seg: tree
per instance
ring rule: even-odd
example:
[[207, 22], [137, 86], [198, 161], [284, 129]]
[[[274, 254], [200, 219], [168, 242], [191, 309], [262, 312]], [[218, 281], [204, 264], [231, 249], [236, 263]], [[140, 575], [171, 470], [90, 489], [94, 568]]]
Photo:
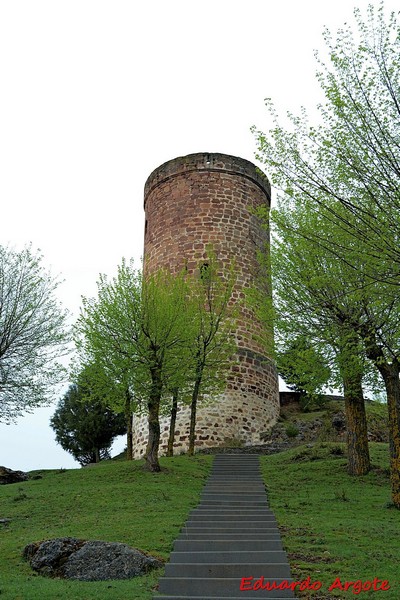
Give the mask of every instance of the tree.
[[104, 403], [104, 398], [99, 397], [90, 387], [90, 376], [83, 371], [80, 383], [71, 385], [59, 403], [50, 423], [56, 434], [56, 441], [79, 462], [82, 466], [94, 462], [98, 463], [101, 459], [110, 458], [109, 451], [114, 438], [126, 432], [125, 420], [123, 415], [118, 415], [106, 407]]
[[145, 458], [147, 468], [152, 471], [160, 471], [158, 455], [160, 435], [159, 414], [164, 392], [180, 386], [187, 369], [187, 355], [193, 328], [187, 305], [188, 292], [184, 272], [174, 276], [164, 270], [148, 275], [143, 280], [141, 273], [135, 269], [132, 262], [123, 261], [118, 268], [117, 276], [110, 281], [102, 274], [98, 283], [98, 297], [94, 299], [84, 299], [81, 314], [76, 327], [76, 338], [79, 350], [85, 361], [89, 358], [119, 379], [130, 376], [130, 389], [134, 396], [136, 409], [140, 410], [144, 404], [147, 408], [149, 428], [149, 435]]
[[300, 397], [305, 401], [316, 399], [320, 398], [322, 390], [327, 384], [331, 376], [331, 372], [322, 355], [317, 351], [309, 337], [302, 333], [291, 339], [287, 345], [282, 351], [277, 353], [277, 365], [279, 374], [284, 380], [288, 387], [300, 393]]
[[[84, 352], [80, 352], [80, 360], [74, 365], [71, 375], [72, 380], [76, 383], [82, 378], [82, 372], [88, 378], [90, 378], [90, 386], [93, 391], [93, 397], [99, 397], [104, 398], [104, 402], [107, 407], [114, 412], [124, 414], [126, 429], [126, 460], [133, 460], [133, 441], [132, 420], [136, 405], [132, 390], [132, 377], [127, 367], [124, 363], [108, 360], [106, 365], [91, 362], [91, 356], [85, 356]], [[81, 350], [80, 342], [77, 337], [76, 341], [78, 348]]]
[[50, 402], [55, 385], [61, 382], [65, 375], [65, 370], [56, 360], [67, 352], [66, 315], [55, 296], [58, 283], [42, 266], [42, 256], [33, 253], [30, 246], [19, 252], [10, 248], [0, 247], [0, 420], [8, 423], [25, 412], [31, 412], [33, 408]]
[[289, 127], [281, 127], [272, 104], [268, 103], [274, 124], [268, 136], [256, 131], [259, 145], [259, 158], [271, 168], [274, 182], [280, 190], [280, 197], [287, 207], [315, 214], [315, 223], [330, 223], [333, 227], [331, 235], [326, 236], [326, 228], [315, 227], [302, 233], [289, 218], [288, 227], [344, 267], [350, 286], [342, 292], [354, 300], [358, 298], [358, 310], [346, 315], [345, 326], [362, 341], [366, 354], [380, 372], [386, 387], [389, 416], [392, 501], [400, 509], [400, 349], [398, 297], [400, 266], [399, 234], [400, 132], [400, 28], [393, 13], [386, 22], [382, 3], [378, 9], [370, 4], [366, 23], [362, 18], [360, 11], [355, 11], [357, 35], [348, 27], [339, 31], [335, 40], [327, 30], [325, 38], [330, 60], [329, 66], [319, 59], [320, 71], [318, 76], [326, 101], [320, 108], [320, 122], [310, 127], [304, 109], [299, 117], [289, 115]]
[[202, 263], [198, 271], [190, 282], [190, 296], [193, 309], [195, 338], [191, 350], [191, 362], [192, 372], [189, 376], [193, 386], [191, 395], [188, 455], [194, 455], [196, 418], [197, 408], [200, 392], [204, 395], [214, 395], [223, 390], [226, 384], [228, 370], [232, 362], [232, 357], [236, 349], [234, 337], [235, 328], [235, 310], [231, 298], [236, 278], [234, 262], [231, 266], [229, 271], [222, 273], [214, 252], [209, 248], [207, 261]]
[[274, 293], [277, 353], [284, 365], [296, 382], [311, 390], [328, 382], [338, 387], [343, 387], [347, 427], [348, 455], [348, 472], [353, 475], [365, 474], [370, 468], [366, 418], [362, 384], [364, 377], [366, 359], [362, 360], [363, 352], [360, 340], [352, 324], [363, 317], [358, 298], [349, 294], [350, 281], [347, 273], [340, 262], [333, 260], [329, 254], [323, 254], [319, 246], [312, 245], [291, 229], [284, 226], [288, 218], [297, 223], [297, 229], [306, 232], [308, 227], [315, 229], [314, 214], [302, 213], [300, 205], [298, 211], [288, 215], [283, 204], [274, 213], [275, 226], [280, 234], [274, 240], [272, 251], [272, 270], [274, 285]]
[[398, 139], [400, 124], [400, 104], [398, 94], [400, 87], [400, 27], [393, 12], [386, 23], [383, 4], [378, 7], [369, 5], [366, 22], [359, 11], [355, 9], [356, 33], [348, 25], [339, 30], [335, 39], [327, 29], [324, 38], [329, 59], [327, 65], [318, 57], [320, 71], [317, 76], [326, 100], [324, 105], [319, 105], [319, 119], [314, 126], [310, 125], [305, 110], [298, 117], [289, 113], [287, 127], [282, 127], [271, 100], [266, 101], [273, 125], [268, 136], [252, 128], [257, 137], [259, 151], [258, 158], [272, 169], [273, 183], [289, 198], [300, 192], [307, 201], [309, 208], [316, 210], [327, 219], [335, 222], [348, 233], [346, 246], [339, 240], [324, 240], [317, 230], [310, 233], [311, 237], [322, 246], [330, 246], [341, 259], [350, 262], [355, 254], [364, 261], [364, 275], [374, 281], [392, 283], [395, 287], [399, 286], [400, 258], [398, 235], [400, 224], [400, 201], [398, 192], [400, 180], [400, 150]]

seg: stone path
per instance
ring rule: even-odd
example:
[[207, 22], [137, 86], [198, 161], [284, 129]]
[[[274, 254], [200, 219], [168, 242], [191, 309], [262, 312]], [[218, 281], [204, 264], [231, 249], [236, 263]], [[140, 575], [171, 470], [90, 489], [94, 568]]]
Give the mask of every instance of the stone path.
[[[264, 578], [262, 584], [278, 585], [283, 581], [292, 581], [286, 554], [283, 550], [280, 535], [274, 515], [268, 507], [265, 487], [262, 480], [258, 455], [246, 455], [224, 454], [215, 457], [211, 474], [203, 490], [199, 506], [192, 511], [175, 544], [165, 571], [165, 576], [160, 579], [159, 594], [153, 600], [244, 600], [248, 598], [279, 599], [294, 598], [294, 591], [286, 589], [250, 589], [260, 577]], [[240, 589], [242, 583], [247, 589]]]

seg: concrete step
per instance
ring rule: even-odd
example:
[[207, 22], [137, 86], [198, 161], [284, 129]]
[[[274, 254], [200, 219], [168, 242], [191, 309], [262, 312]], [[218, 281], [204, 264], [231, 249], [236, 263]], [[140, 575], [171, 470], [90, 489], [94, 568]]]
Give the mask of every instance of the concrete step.
[[258, 507], [250, 509], [240, 509], [220, 507], [200, 507], [191, 511], [188, 518], [192, 516], [202, 516], [206, 517], [214, 515], [215, 516], [231, 516], [233, 520], [237, 517], [246, 516], [246, 517], [255, 516], [259, 517], [262, 516], [267, 516], [274, 517], [274, 513], [267, 507]]
[[202, 505], [206, 501], [223, 501], [236, 502], [238, 501], [243, 502], [249, 505], [254, 502], [262, 502], [262, 504], [266, 504], [267, 498], [265, 492], [255, 492], [251, 494], [240, 493], [236, 492], [228, 493], [230, 492], [222, 492], [204, 491], [200, 497], [200, 502]]
[[[233, 530], [232, 532], [240, 533], [240, 529], [251, 536], [254, 533], [261, 530], [263, 531], [267, 530], [280, 533], [277, 525], [275, 521], [254, 521], [250, 522], [236, 521], [194, 521], [186, 525], [188, 531], [194, 530], [194, 528], [207, 532], [214, 524], [215, 526], [214, 531], [221, 530], [227, 532], [229, 530]], [[184, 529], [180, 530], [184, 532]]]
[[237, 465], [236, 467], [230, 466], [229, 467], [221, 465], [217, 467], [215, 467], [211, 470], [210, 475], [213, 476], [220, 473], [234, 475], [239, 478], [244, 474], [256, 473], [259, 474], [261, 469], [257, 466], [250, 465], [244, 466]]
[[196, 508], [192, 509], [189, 514], [200, 514], [204, 513], [210, 514], [215, 513], [213, 514], [240, 515], [246, 515], [255, 514], [264, 515], [268, 514], [272, 515], [273, 513], [269, 506], [249, 506], [247, 509], [246, 506], [235, 507], [225, 506], [218, 506], [214, 507], [207, 504], [205, 506], [201, 504]]
[[219, 506], [215, 507], [205, 506], [206, 507], [200, 506], [200, 507], [191, 511], [188, 518], [192, 516], [199, 515], [207, 516], [216, 515], [221, 515], [232, 516], [232, 518], [243, 516], [269, 516], [273, 517], [275, 515], [268, 506], [261, 507], [239, 508], [241, 509]]
[[242, 507], [246, 508], [246, 506], [267, 506], [267, 499], [256, 501], [258, 500], [232, 500], [228, 498], [224, 500], [212, 500], [207, 498], [207, 500], [202, 499], [201, 506], [231, 506], [239, 508]]
[[240, 563], [244, 564], [255, 563], [287, 562], [287, 557], [286, 552], [282, 550], [244, 551], [213, 551], [209, 548], [208, 551], [174, 551], [171, 553], [170, 560], [171, 563], [196, 563], [200, 564], [209, 563], [216, 563], [231, 564]]
[[244, 573], [250, 573], [254, 578], [258, 578], [262, 576], [265, 578], [290, 578], [290, 569], [288, 564], [284, 562], [282, 563], [276, 563], [244, 564], [236, 563], [232, 564], [216, 563], [193, 564], [189, 563], [168, 563], [165, 567], [165, 576], [170, 577], [198, 577], [202, 578], [227, 577], [242, 577]]
[[229, 514], [223, 514], [219, 515], [214, 513], [198, 513], [200, 514], [191, 515], [188, 520], [188, 524], [193, 522], [200, 521], [232, 521], [236, 523], [247, 523], [269, 521], [276, 523], [275, 517], [271, 514], [259, 514], [255, 513], [239, 515]]
[[[273, 512], [269, 509], [266, 489], [262, 479], [258, 455], [242, 456], [233, 454], [215, 457], [211, 475], [202, 491], [199, 505], [193, 509], [174, 544], [174, 549], [165, 570], [165, 577], [161, 578], [159, 588], [160, 595], [155, 596], [153, 600], [242, 600], [246, 598], [280, 599], [295, 598], [294, 592], [289, 589], [279, 589], [279, 584], [285, 581], [283, 588], [290, 582], [290, 569]], [[256, 590], [240, 589], [244, 579], [250, 577], [261, 582], [264, 589]]]
[[240, 528], [247, 532], [255, 533], [255, 530], [268, 530], [280, 533], [279, 529], [274, 518], [270, 519], [258, 520], [256, 515], [254, 521], [244, 520], [236, 520], [233, 517], [231, 520], [219, 519], [221, 520], [215, 519], [212, 520], [207, 518], [201, 519], [194, 519], [193, 521], [189, 521], [181, 528], [181, 532], [187, 531], [191, 531], [195, 532], [195, 529], [207, 531], [210, 530], [216, 531], [220, 529], [226, 532], [230, 529], [232, 529], [232, 533], [240, 533]]
[[260, 513], [260, 514], [273, 512], [267, 504], [260, 506], [255, 507], [251, 506], [244, 506], [236, 507], [227, 505], [223, 506], [211, 507], [207, 504], [200, 503], [197, 507], [191, 510], [191, 513], [210, 512], [228, 512], [241, 514]]
[[262, 488], [235, 488], [226, 486], [218, 487], [205, 487], [202, 492], [204, 494], [226, 494], [233, 495], [237, 494], [242, 495], [250, 499], [252, 495], [256, 494], [258, 495], [262, 495], [265, 497], [267, 497], [265, 490]]
[[[185, 527], [181, 529], [181, 534], [186, 532], [189, 534], [212, 533], [231, 534], [249, 534], [249, 529], [244, 527], [217, 527], [189, 527], [185, 526]], [[270, 527], [266, 528], [257, 528], [256, 532], [251, 532], [251, 537], [256, 533], [275, 533], [279, 534], [279, 531], [277, 527]]]
[[252, 540], [254, 539], [244, 540], [187, 540], [177, 539], [174, 543], [173, 550], [182, 552], [207, 551], [221, 552], [228, 551], [232, 552], [237, 551], [251, 551], [283, 550], [281, 539], [267, 540]]
[[221, 469], [220, 471], [215, 471], [210, 474], [208, 481], [212, 482], [228, 480], [232, 482], [236, 482], [256, 481], [261, 475], [261, 471], [247, 471], [240, 473], [240, 477], [236, 472], [232, 472], [232, 473], [225, 469]]
[[[204, 578], [164, 577], [160, 579], [159, 590], [161, 594], [173, 594], [180, 595], [189, 594], [193, 597], [203, 599], [208, 596], [214, 598], [230, 598], [235, 595], [242, 593], [247, 598], [266, 598], [266, 592], [270, 598], [282, 597], [283, 598], [294, 598], [294, 594], [292, 590], [288, 589], [258, 590], [247, 590], [241, 592], [240, 587], [242, 583], [242, 578], [218, 578], [208, 579]], [[290, 583], [293, 580], [281, 578], [275, 578], [272, 580], [265, 579], [264, 585], [268, 585], [277, 587], [285, 581]]]
[[251, 476], [254, 483], [263, 483], [261, 476], [261, 469], [247, 469], [243, 471], [233, 470], [232, 471], [225, 468], [219, 469], [211, 472], [208, 478], [207, 483], [217, 483], [219, 478], [223, 477], [231, 480], [232, 483], [240, 484], [246, 479], [245, 484]]
[[244, 485], [230, 484], [223, 485], [219, 484], [207, 484], [203, 489], [203, 491], [223, 492], [227, 492], [231, 493], [237, 491], [235, 492], [246, 494], [250, 494], [256, 492], [262, 493], [266, 493], [265, 486], [258, 484], [257, 485], [251, 484]]
[[249, 534], [249, 532], [240, 534], [236, 532], [234, 533], [215, 533], [203, 533], [183, 532], [175, 539], [180, 540], [222, 540], [232, 541], [245, 540], [281, 540], [279, 531], [271, 533], [260, 533], [260, 532]]

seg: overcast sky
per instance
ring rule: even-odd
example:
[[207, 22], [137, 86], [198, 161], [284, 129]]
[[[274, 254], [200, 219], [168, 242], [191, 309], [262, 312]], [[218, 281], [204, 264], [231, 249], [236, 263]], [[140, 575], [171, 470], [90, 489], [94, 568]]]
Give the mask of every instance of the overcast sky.
[[[10, 244], [19, 249], [30, 242], [44, 254], [46, 265], [65, 280], [59, 291], [59, 297], [75, 318], [78, 314], [81, 295], [94, 296], [99, 272], [113, 274], [122, 257], [134, 257], [139, 262], [143, 246], [143, 186], [151, 171], [169, 159], [195, 152], [220, 152], [240, 156], [254, 162], [255, 143], [249, 130], [252, 123], [267, 131], [269, 125], [263, 99], [270, 96], [280, 111], [297, 110], [301, 104], [311, 108], [319, 99], [313, 50], [323, 49], [322, 32], [325, 25], [334, 31], [346, 21], [352, 21], [353, 6], [365, 9], [368, 1], [337, 0], [329, 3], [318, 0], [249, 0], [244, 1], [226, 0], [148, 0], [140, 3], [133, 0], [1, 0], [0, 5], [0, 187], [1, 216], [0, 244]], [[15, 426], [0, 425], [0, 464], [22, 470], [79, 466], [54, 442], [54, 434], [48, 424], [54, 406], [20, 418]], [[386, 1], [387, 9], [397, 9], [397, 1]]]

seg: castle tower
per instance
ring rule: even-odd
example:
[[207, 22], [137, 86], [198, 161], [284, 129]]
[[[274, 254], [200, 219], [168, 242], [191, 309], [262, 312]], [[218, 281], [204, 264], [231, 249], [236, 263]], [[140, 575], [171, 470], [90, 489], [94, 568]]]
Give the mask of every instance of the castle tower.
[[[206, 246], [211, 243], [219, 263], [228, 266], [234, 258], [238, 275], [233, 298], [244, 297], [243, 289], [254, 284], [259, 270], [257, 252], [268, 247], [268, 234], [254, 213], [256, 207], [270, 204], [270, 187], [267, 177], [247, 160], [222, 154], [198, 153], [170, 160], [153, 171], [146, 182], [144, 196], [145, 223], [144, 261], [146, 271], [151, 272], [162, 266], [176, 273], [186, 265], [189, 271], [196, 269], [202, 258], [206, 258]], [[276, 421], [279, 409], [278, 375], [273, 363], [260, 343], [260, 325], [250, 308], [242, 307], [237, 332], [237, 363], [232, 367], [226, 390], [216, 402], [198, 408], [196, 432], [196, 446], [219, 446], [232, 439], [239, 440], [244, 444], [256, 444], [260, 442], [260, 434]], [[189, 428], [189, 410], [185, 408], [178, 413], [174, 451], [186, 450]], [[147, 423], [139, 419], [134, 425], [136, 432], [134, 443], [137, 458], [143, 454], [147, 438]], [[162, 433], [160, 451], [165, 450], [168, 434], [168, 422], [160, 424]]]

